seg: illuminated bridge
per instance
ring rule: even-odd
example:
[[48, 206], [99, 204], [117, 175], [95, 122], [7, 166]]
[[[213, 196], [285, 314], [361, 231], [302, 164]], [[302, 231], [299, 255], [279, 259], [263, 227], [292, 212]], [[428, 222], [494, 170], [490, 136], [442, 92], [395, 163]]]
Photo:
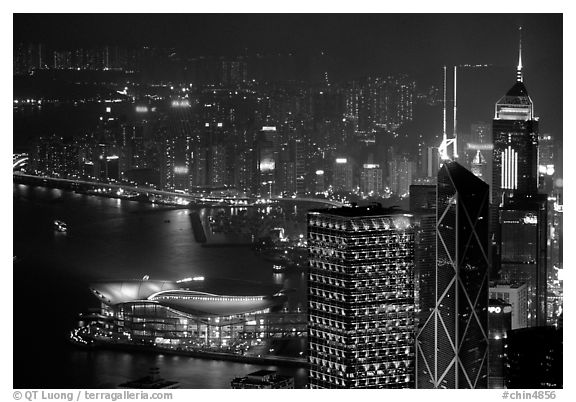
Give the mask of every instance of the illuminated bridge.
[[[64, 183], [93, 186], [114, 189], [138, 193], [158, 195], [172, 197], [177, 197], [188, 200], [212, 203], [227, 202], [244, 202], [252, 204], [256, 203], [260, 199], [252, 197], [217, 196], [193, 194], [160, 190], [147, 187], [142, 187], [116, 183], [106, 183], [76, 179], [59, 178], [47, 176], [41, 176], [26, 174], [15, 170], [14, 175], [34, 179], [42, 180], [48, 182]], [[325, 204], [336, 207], [341, 207], [345, 205], [338, 201], [318, 198], [296, 197], [297, 198], [287, 197], [273, 197], [272, 201], [310, 202]], [[18, 160], [19, 166], [24, 166], [28, 161], [28, 156], [24, 153], [19, 155], [26, 155], [14, 160], [14, 166], [16, 166], [16, 160]]]

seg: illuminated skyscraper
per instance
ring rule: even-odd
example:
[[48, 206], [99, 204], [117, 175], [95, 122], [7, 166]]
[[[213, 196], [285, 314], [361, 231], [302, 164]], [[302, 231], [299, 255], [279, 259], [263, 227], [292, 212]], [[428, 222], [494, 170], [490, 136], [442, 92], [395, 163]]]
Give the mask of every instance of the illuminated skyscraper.
[[265, 126], [258, 134], [256, 142], [256, 152], [257, 156], [256, 161], [257, 165], [258, 179], [257, 185], [259, 190], [258, 192], [261, 196], [270, 197], [275, 193], [275, 189], [277, 185], [276, 180], [276, 174], [278, 158], [277, 145], [277, 134], [276, 127]]
[[[541, 316], [545, 315], [546, 283], [546, 248], [541, 246], [546, 240], [546, 226], [545, 205], [534, 205], [540, 203], [538, 193], [538, 119], [534, 114], [534, 108], [523, 81], [522, 64], [522, 43], [520, 39], [516, 84], [496, 104], [493, 126], [493, 151], [491, 227], [493, 278], [500, 278], [517, 286], [525, 282], [528, 286], [528, 325], [538, 325]], [[527, 215], [534, 216], [539, 223], [531, 224], [532, 218], [524, 220]], [[544, 208], [544, 216], [539, 215]], [[546, 197], [542, 197], [544, 204]]]
[[436, 268], [432, 286], [420, 290], [420, 307], [423, 320], [420, 324], [417, 348], [417, 388], [445, 388], [449, 389], [472, 388], [487, 388], [488, 344], [488, 274], [489, 268], [488, 251], [488, 208], [489, 186], [456, 162], [446, 161], [439, 172], [437, 185]]
[[310, 372], [309, 383], [311, 388], [414, 388], [414, 290], [413, 279], [414, 257], [414, 234], [412, 226], [412, 216], [396, 209], [385, 209], [378, 205], [365, 207], [347, 207], [310, 211], [308, 215], [308, 239], [310, 266], [308, 285], [308, 335]]
[[521, 54], [521, 42], [520, 45], [520, 55], [517, 70], [517, 81], [507, 93], [495, 105], [495, 117], [493, 121], [493, 176], [492, 203], [500, 204], [503, 194], [529, 193], [533, 194], [537, 192], [538, 182], [538, 119], [534, 114], [533, 103], [523, 82]]

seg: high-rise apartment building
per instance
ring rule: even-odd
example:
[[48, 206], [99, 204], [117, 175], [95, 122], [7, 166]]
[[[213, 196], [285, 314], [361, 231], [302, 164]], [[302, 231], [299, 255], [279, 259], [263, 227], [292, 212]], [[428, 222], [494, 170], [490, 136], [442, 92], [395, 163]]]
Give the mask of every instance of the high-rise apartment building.
[[414, 301], [413, 273], [414, 261], [414, 235], [411, 215], [396, 209], [373, 205], [366, 207], [348, 207], [309, 211], [308, 216], [308, 240], [310, 267], [308, 286], [308, 335], [310, 372], [309, 382], [310, 388], [414, 388]]
[[420, 290], [419, 303], [422, 319], [419, 325], [417, 349], [417, 388], [487, 388], [488, 344], [488, 208], [489, 186], [456, 162], [446, 161], [439, 172], [437, 181], [436, 266], [434, 277], [429, 280], [433, 285]]
[[401, 155], [392, 158], [388, 163], [388, 175], [389, 173], [388, 181], [391, 192], [399, 197], [404, 198], [409, 195], [409, 188], [415, 173], [415, 164], [407, 155]]

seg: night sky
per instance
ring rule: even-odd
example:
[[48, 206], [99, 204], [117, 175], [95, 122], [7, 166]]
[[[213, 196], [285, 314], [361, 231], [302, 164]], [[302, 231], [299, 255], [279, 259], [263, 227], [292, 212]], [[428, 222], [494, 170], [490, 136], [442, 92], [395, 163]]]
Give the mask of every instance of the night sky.
[[442, 65], [465, 64], [491, 64], [500, 71], [509, 71], [509, 85], [507, 78], [498, 77], [499, 93], [489, 96], [494, 102], [514, 83], [517, 60], [518, 26], [523, 25], [523, 55], [525, 83], [535, 103], [536, 113], [542, 120], [541, 132], [562, 133], [562, 30], [563, 16], [559, 14], [207, 14], [14, 14], [14, 41], [41, 41], [51, 48], [69, 49], [94, 45], [148, 45], [174, 48], [190, 55], [235, 55], [265, 53], [325, 54], [329, 70], [336, 79], [350, 79], [369, 74], [380, 75], [392, 72], [404, 72], [412, 74], [420, 84], [440, 84]]

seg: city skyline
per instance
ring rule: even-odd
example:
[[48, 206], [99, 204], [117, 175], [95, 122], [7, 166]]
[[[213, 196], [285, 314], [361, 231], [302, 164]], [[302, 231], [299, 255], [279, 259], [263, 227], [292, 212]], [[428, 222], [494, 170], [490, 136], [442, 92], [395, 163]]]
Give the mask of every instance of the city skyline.
[[[460, 70], [463, 88], [460, 109], [461, 116], [471, 121], [472, 110], [490, 101], [494, 102], [502, 95], [496, 90], [507, 83], [506, 73], [517, 63], [518, 27], [523, 26], [524, 46], [524, 67], [526, 82], [533, 96], [540, 100], [535, 104], [536, 114], [546, 121], [545, 131], [553, 133], [560, 131], [562, 118], [562, 21], [558, 14], [416, 14], [286, 15], [278, 14], [238, 15], [224, 14], [178, 15], [170, 14], [157, 16], [124, 14], [58, 15], [15, 14], [14, 43], [42, 43], [52, 50], [70, 50], [108, 45], [135, 48], [149, 46], [173, 49], [178, 58], [203, 56], [229, 57], [284, 54], [296, 59], [296, 78], [319, 80], [325, 70], [331, 82], [344, 82], [368, 76], [385, 76], [389, 74], [407, 73], [424, 86], [441, 86], [441, 66], [490, 65], [486, 71], [465, 67]], [[470, 90], [487, 100], [481, 104], [466, 98]], [[489, 119], [494, 110], [486, 108], [481, 119]], [[546, 84], [534, 77], [546, 77]]]
[[[46, 285], [61, 306], [59, 313], [40, 317], [37, 327], [55, 347], [41, 350], [40, 363], [30, 371], [24, 360], [14, 361], [14, 385], [23, 388], [55, 387], [312, 388], [514, 388], [526, 384], [541, 388], [561, 388], [564, 309], [563, 225], [562, 14], [187, 14], [14, 14], [13, 51], [14, 328], [25, 327], [28, 314], [39, 306]], [[27, 356], [36, 331], [15, 338], [13, 346]], [[529, 336], [549, 339], [530, 352]], [[152, 368], [147, 376], [135, 374], [145, 364]]]

